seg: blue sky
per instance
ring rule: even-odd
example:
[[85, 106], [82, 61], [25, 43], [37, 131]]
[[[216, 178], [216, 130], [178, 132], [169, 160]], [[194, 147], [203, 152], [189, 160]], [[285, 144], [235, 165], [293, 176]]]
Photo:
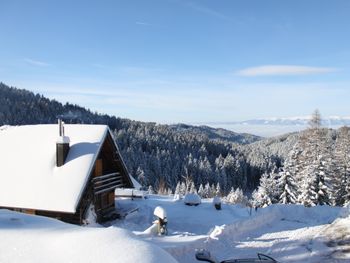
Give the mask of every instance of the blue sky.
[[184, 122], [214, 122], [235, 121], [257, 118], [309, 115], [317, 107], [324, 116], [334, 115], [349, 116], [350, 80], [350, 0], [312, 0], [266, 1], [257, 0], [183, 1], [177, 0], [81, 1], [32, 1], [0, 0], [0, 81], [10, 85], [34, 91], [63, 102], [69, 101], [99, 112], [139, 120], [165, 123]]

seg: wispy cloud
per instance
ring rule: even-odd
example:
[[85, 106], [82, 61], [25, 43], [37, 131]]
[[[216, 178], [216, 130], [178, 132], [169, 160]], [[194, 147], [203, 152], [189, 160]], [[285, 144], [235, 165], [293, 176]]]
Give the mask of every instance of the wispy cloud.
[[337, 70], [336, 68], [322, 67], [311, 67], [307, 66], [289, 65], [262, 65], [264, 66], [252, 67], [243, 69], [236, 72], [237, 75], [242, 76], [248, 77], [263, 76], [276, 76], [297, 75], [304, 75], [319, 74], [323, 74], [333, 72]]
[[202, 5], [200, 5], [197, 3], [189, 2], [191, 3], [187, 3], [186, 5], [194, 10], [210, 16], [218, 18], [223, 20], [227, 20], [227, 21], [231, 20], [231, 18], [222, 13], [215, 10]]
[[29, 58], [25, 58], [24, 61], [29, 64], [32, 65], [36, 66], [45, 67], [49, 66], [50, 64], [47, 63], [42, 61], [30, 59]]
[[136, 21], [136, 23], [135, 21], [136, 25], [145, 26], [152, 26], [152, 24], [150, 23], [145, 22], [141, 21]]

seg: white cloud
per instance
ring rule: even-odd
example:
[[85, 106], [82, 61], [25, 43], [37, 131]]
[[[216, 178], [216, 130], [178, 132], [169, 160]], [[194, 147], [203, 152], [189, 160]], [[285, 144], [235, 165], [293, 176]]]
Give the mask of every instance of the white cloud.
[[152, 26], [152, 24], [150, 23], [140, 21], [136, 21], [136, 25], [145, 26]]
[[43, 67], [44, 67], [51, 65], [47, 63], [42, 61], [30, 59], [28, 58], [27, 58], [23, 60], [25, 61], [25, 62], [31, 65]]
[[321, 74], [333, 72], [337, 70], [338, 69], [333, 68], [323, 67], [313, 67], [293, 65], [262, 65], [264, 66], [252, 67], [248, 68], [237, 71], [236, 74], [240, 76], [252, 77], [257, 76], [275, 76], [296, 75], [302, 75]]

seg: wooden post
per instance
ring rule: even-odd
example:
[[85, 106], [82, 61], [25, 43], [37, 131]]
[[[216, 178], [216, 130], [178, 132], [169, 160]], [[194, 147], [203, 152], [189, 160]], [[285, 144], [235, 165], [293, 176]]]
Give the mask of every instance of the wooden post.
[[103, 174], [103, 170], [102, 159], [97, 159], [95, 165], [94, 177], [101, 176]]

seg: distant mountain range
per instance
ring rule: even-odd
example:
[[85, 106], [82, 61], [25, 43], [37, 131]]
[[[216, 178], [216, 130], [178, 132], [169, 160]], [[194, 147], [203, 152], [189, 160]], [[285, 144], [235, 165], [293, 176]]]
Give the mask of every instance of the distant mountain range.
[[[228, 125], [282, 125], [287, 126], [285, 125], [292, 126], [307, 126], [309, 123], [311, 116], [301, 116], [299, 117], [276, 118], [253, 119], [244, 121], [234, 122], [218, 122], [206, 123], [209, 125], [214, 123], [216, 127], [217, 126], [221, 124], [225, 126]], [[331, 117], [322, 118], [322, 124], [327, 127], [340, 126], [349, 126], [350, 124], [350, 117], [330, 116]]]

